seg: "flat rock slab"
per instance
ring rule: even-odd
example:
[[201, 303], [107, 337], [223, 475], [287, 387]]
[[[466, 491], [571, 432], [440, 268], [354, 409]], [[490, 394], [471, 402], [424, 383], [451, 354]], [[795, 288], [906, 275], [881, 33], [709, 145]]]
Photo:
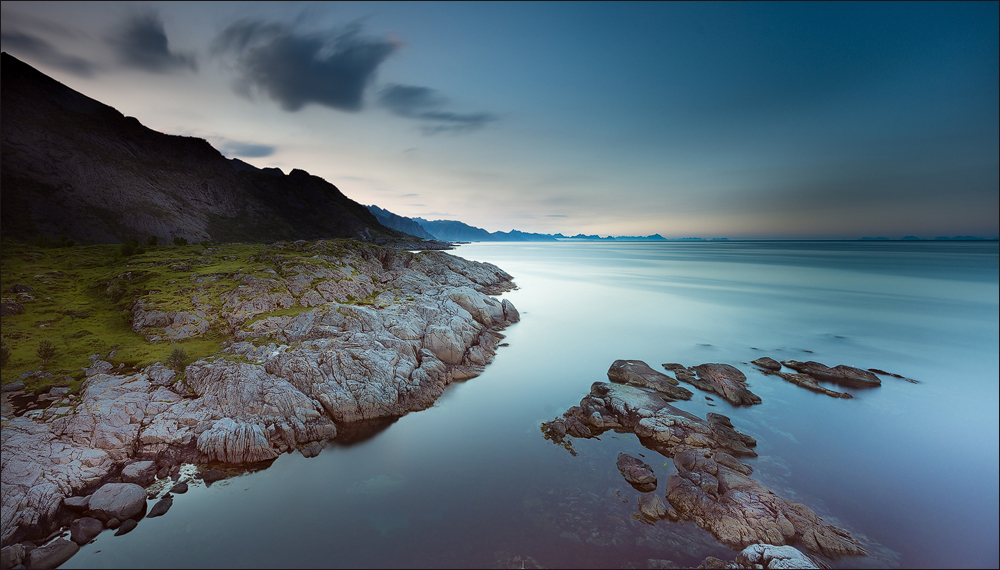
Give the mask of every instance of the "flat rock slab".
[[70, 526], [71, 534], [71, 540], [81, 546], [88, 543], [101, 533], [105, 527], [103, 522], [95, 518], [89, 517], [83, 517], [72, 522]]
[[185, 482], [180, 482], [173, 486], [168, 492], [175, 494], [185, 494], [188, 490], [188, 484], [185, 480]]
[[55, 568], [67, 561], [78, 552], [79, 546], [74, 542], [60, 538], [44, 546], [34, 549], [28, 554], [26, 566], [34, 570]]
[[688, 400], [694, 395], [691, 391], [679, 386], [677, 380], [653, 369], [644, 362], [639, 360], [616, 360], [611, 366], [607, 373], [608, 377], [612, 382], [651, 389], [673, 400]]
[[626, 454], [620, 453], [617, 459], [616, 464], [623, 477], [637, 490], [644, 492], [648, 492], [655, 491], [657, 484], [657, 480], [650, 466], [641, 460]]
[[129, 519], [141, 513], [145, 507], [147, 498], [145, 490], [139, 485], [132, 483], [108, 483], [103, 486], [90, 497], [90, 511], [95, 517], [105, 521], [115, 518], [121, 520]]
[[832, 368], [818, 362], [813, 361], [801, 362], [793, 360], [782, 361], [783, 365], [800, 373], [807, 374], [820, 381], [828, 381], [854, 387], [881, 387], [881, 381], [873, 372], [846, 365], [838, 365]]
[[700, 379], [713, 391], [721, 396], [734, 405], [752, 405], [761, 403], [761, 398], [748, 390], [746, 386], [746, 377], [739, 369], [727, 364], [708, 363], [693, 367]]

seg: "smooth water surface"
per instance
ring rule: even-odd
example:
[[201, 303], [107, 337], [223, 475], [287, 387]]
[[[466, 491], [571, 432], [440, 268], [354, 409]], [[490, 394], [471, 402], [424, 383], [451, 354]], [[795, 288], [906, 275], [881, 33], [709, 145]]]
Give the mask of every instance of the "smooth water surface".
[[[616, 358], [641, 359], [657, 369], [663, 362], [733, 364], [745, 372], [762, 405], [738, 409], [696, 390], [694, 398], [677, 406], [701, 416], [710, 410], [729, 415], [737, 428], [759, 440], [753, 476], [780, 495], [802, 502], [864, 542], [872, 557], [834, 561], [834, 567], [997, 567], [998, 559], [998, 248], [997, 242], [805, 242], [615, 243], [564, 242], [515, 244], [486, 243], [461, 246], [454, 254], [498, 265], [513, 275], [520, 289], [505, 294], [521, 312], [522, 321], [506, 330], [508, 344], [480, 377], [452, 386], [433, 408], [406, 416], [350, 447], [332, 441], [316, 459], [287, 453], [266, 469], [178, 495], [167, 516], [142, 521], [131, 534], [115, 538], [107, 531], [63, 567], [532, 567], [646, 567], [650, 558], [695, 566], [708, 555], [730, 559], [736, 554], [690, 523], [645, 523], [635, 517], [637, 496], [614, 467], [617, 453], [643, 454], [658, 476], [660, 494], [674, 469], [670, 460], [641, 447], [633, 435], [607, 433], [598, 440], [575, 441], [578, 457], [544, 440], [538, 427], [580, 401]], [[854, 400], [833, 399], [756, 372], [748, 362], [760, 356], [879, 368], [920, 381], [916, 384], [885, 376], [881, 388], [852, 391]]]

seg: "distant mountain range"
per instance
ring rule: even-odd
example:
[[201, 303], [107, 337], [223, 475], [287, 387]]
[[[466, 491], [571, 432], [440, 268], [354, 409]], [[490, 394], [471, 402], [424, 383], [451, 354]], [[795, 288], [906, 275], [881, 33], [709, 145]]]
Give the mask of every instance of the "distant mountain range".
[[88, 97], [51, 78], [5, 52], [0, 57], [2, 72], [2, 183], [0, 189], [2, 204], [2, 237], [28, 240], [43, 237], [54, 239], [63, 237], [80, 242], [113, 243], [156, 236], [163, 243], [178, 237], [191, 241], [248, 242], [328, 238], [352, 238], [376, 242], [399, 240], [423, 241], [409, 234], [383, 225], [366, 207], [345, 196], [335, 185], [297, 168], [286, 174], [275, 168], [259, 169], [237, 159], [229, 160], [203, 139], [163, 134], [145, 127], [135, 118], [125, 116], [113, 108]]
[[[560, 233], [552, 234], [531, 233], [514, 230], [507, 232], [492, 232], [454, 220], [429, 220], [418, 217], [410, 218], [398, 215], [372, 204], [368, 209], [386, 226], [418, 236], [450, 242], [498, 241], [507, 242], [546, 242], [576, 240], [609, 241], [727, 241], [726, 238], [708, 240], [701, 238], [684, 238], [669, 240], [658, 234], [646, 236], [631, 236], [601, 237], [597, 235], [578, 234], [573, 236], [566, 236]], [[427, 235], [414, 232], [414, 224], [422, 229]]]

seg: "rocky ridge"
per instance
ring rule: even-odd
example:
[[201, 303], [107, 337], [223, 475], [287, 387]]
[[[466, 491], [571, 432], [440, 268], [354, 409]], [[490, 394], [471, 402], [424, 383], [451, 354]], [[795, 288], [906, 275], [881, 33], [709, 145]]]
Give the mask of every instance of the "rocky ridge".
[[504, 328], [520, 318], [511, 302], [490, 297], [514, 288], [511, 276], [491, 264], [472, 262], [440, 252], [412, 253], [363, 245], [334, 251], [328, 243], [275, 245], [305, 254], [281, 259], [266, 276], [237, 270], [213, 278], [234, 283], [232, 288], [210, 296], [191, 286], [191, 310], [162, 310], [152, 292], [123, 301], [130, 309], [133, 330], [153, 342], [194, 337], [223, 330], [234, 338], [219, 355], [195, 361], [179, 373], [159, 363], [126, 375], [95, 354], [78, 397], [66, 396], [45, 409], [8, 419], [6, 407], [2, 434], [2, 538], [5, 545], [44, 534], [66, 506], [95, 510], [92, 496], [88, 508], [81, 497], [110, 481], [148, 477], [150, 464], [161, 479], [181, 463], [250, 463], [270, 460], [282, 453], [335, 437], [339, 424], [397, 416], [430, 406], [451, 382], [477, 376], [493, 359]]

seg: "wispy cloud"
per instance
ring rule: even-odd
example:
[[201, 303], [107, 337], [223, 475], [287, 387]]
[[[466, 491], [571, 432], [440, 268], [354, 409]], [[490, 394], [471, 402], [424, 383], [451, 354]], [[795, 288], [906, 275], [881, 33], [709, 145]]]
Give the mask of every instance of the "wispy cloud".
[[96, 65], [82, 58], [65, 54], [60, 51], [47, 41], [35, 35], [15, 30], [5, 30], [0, 35], [0, 43], [5, 51], [9, 51], [17, 54], [35, 58], [40, 62], [73, 74], [85, 77], [93, 75], [97, 69]]
[[497, 120], [496, 116], [487, 112], [469, 113], [458, 113], [442, 109], [449, 102], [435, 90], [421, 86], [390, 84], [379, 92], [379, 103], [397, 116], [426, 121], [430, 123], [421, 127], [422, 132], [427, 135], [443, 132], [466, 132], [478, 129], [487, 123]]
[[272, 155], [277, 149], [271, 145], [260, 144], [231, 140], [222, 138], [219, 143], [219, 151], [224, 155], [228, 157], [260, 158]]
[[130, 16], [119, 29], [106, 39], [114, 49], [123, 64], [156, 73], [171, 72], [182, 69], [197, 71], [197, 64], [193, 54], [185, 54], [171, 51], [169, 45], [163, 22], [158, 14], [152, 11]]
[[232, 57], [239, 77], [236, 83], [237, 91], [249, 96], [254, 88], [264, 93], [287, 111], [297, 111], [310, 102], [344, 111], [357, 111], [363, 107], [363, 93], [381, 63], [399, 48], [399, 43], [391, 40], [363, 37], [359, 26], [355, 25], [344, 30], [319, 33], [300, 33], [284, 23], [270, 23], [258, 20], [239, 20], [220, 32], [213, 45], [213, 53]]

